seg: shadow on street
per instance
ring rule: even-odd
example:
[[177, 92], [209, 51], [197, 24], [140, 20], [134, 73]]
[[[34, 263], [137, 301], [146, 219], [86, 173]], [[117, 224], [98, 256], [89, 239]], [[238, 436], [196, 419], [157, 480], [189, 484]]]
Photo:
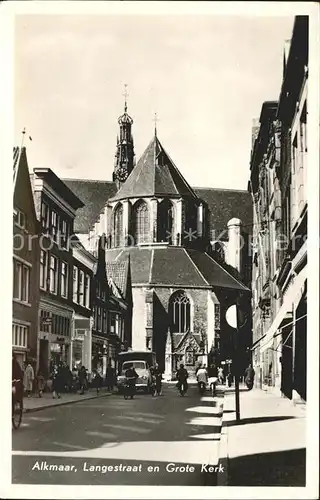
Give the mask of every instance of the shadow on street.
[[228, 468], [229, 478], [229, 486], [281, 486], [304, 487], [306, 484], [306, 448], [276, 452], [250, 455], [233, 458], [229, 460]]

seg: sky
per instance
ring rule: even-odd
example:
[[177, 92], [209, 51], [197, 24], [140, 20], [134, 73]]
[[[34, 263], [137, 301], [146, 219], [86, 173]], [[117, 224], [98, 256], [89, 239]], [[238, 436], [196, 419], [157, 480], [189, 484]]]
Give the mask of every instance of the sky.
[[26, 127], [26, 145], [30, 168], [48, 167], [61, 177], [112, 180], [118, 125], [117, 120], [124, 107], [124, 84], [128, 85], [128, 111], [134, 121], [132, 129], [137, 160], [141, 155], [154, 135], [154, 112], [158, 114], [157, 133], [160, 142], [191, 186], [233, 189], [247, 189], [251, 144], [251, 131], [253, 119], [259, 117], [263, 101], [278, 100], [281, 86], [284, 43], [291, 38], [294, 17], [245, 17], [209, 15], [44, 15], [16, 15], [14, 54], [15, 77], [14, 100], [15, 145], [21, 144], [21, 131]]

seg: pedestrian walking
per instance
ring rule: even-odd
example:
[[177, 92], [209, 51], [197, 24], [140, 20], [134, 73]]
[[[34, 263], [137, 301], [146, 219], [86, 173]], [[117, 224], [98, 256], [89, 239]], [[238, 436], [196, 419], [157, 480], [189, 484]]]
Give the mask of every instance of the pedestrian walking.
[[218, 380], [221, 385], [225, 384], [224, 383], [224, 374], [223, 369], [224, 368], [220, 367], [218, 369]]
[[24, 384], [24, 388], [27, 394], [27, 397], [30, 397], [33, 389], [34, 375], [34, 370], [30, 362], [31, 361], [28, 361], [24, 372], [24, 378], [23, 382]]
[[113, 391], [114, 382], [115, 376], [115, 372], [112, 366], [111, 361], [109, 361], [106, 371], [106, 380], [107, 390], [111, 392]]
[[61, 374], [58, 366], [54, 364], [52, 367], [52, 371], [50, 377], [52, 381], [52, 391], [53, 399], [57, 398], [56, 397], [60, 398], [61, 382]]
[[250, 363], [248, 367], [245, 371], [245, 383], [247, 386], [248, 390], [250, 390], [253, 388], [254, 382], [255, 372], [251, 364]]
[[188, 388], [188, 384], [187, 380], [189, 375], [188, 374], [187, 370], [185, 369], [183, 364], [181, 363], [176, 375], [178, 381], [177, 383], [177, 387], [181, 395], [183, 395], [187, 392]]
[[162, 393], [162, 373], [159, 367], [159, 365], [160, 364], [156, 363], [151, 372], [152, 373], [153, 385], [153, 394], [156, 395], [160, 396]]
[[200, 394], [204, 393], [207, 385], [208, 380], [208, 376], [205, 364], [204, 366], [200, 365], [196, 375]]
[[103, 379], [102, 378], [100, 374], [96, 368], [94, 371], [93, 369], [93, 380], [94, 386], [96, 389], [97, 396], [98, 396], [101, 388]]
[[232, 384], [233, 377], [230, 371], [227, 376], [227, 382], [229, 388], [230, 386], [231, 388]]
[[44, 375], [43, 375], [41, 370], [39, 368], [37, 376], [37, 385], [38, 395], [41, 399], [44, 390], [45, 384], [45, 380]]

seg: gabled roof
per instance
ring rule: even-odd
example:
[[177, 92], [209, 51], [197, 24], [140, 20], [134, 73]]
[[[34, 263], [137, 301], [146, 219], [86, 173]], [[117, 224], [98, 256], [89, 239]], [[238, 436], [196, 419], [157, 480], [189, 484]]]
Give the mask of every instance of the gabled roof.
[[76, 233], [88, 233], [92, 226], [98, 219], [100, 214], [109, 198], [115, 195], [117, 188], [115, 183], [110, 181], [71, 179], [63, 179], [63, 181], [84, 203], [84, 207], [77, 210], [74, 226]]
[[128, 281], [129, 275], [129, 259], [127, 258], [126, 260], [114, 262], [106, 262], [106, 268], [107, 278], [111, 280], [111, 281], [116, 287], [121, 294], [122, 298], [126, 298], [127, 294]]
[[203, 253], [197, 250], [192, 250], [181, 247], [167, 246], [169, 247], [148, 247], [144, 249], [136, 247], [126, 247], [125, 249], [111, 250], [106, 250], [106, 254], [107, 268], [114, 263], [127, 261], [130, 256], [131, 266], [131, 277], [133, 285], [169, 286], [173, 286], [179, 288], [202, 288], [206, 289], [219, 288], [232, 289], [246, 291], [250, 290], [238, 279], [221, 266], [216, 260], [207, 253]]
[[126, 181], [121, 187], [117, 193], [110, 201], [115, 201], [127, 198], [134, 198], [155, 196], [188, 197], [197, 198], [196, 194], [186, 181], [162, 146], [156, 135], [149, 144]]

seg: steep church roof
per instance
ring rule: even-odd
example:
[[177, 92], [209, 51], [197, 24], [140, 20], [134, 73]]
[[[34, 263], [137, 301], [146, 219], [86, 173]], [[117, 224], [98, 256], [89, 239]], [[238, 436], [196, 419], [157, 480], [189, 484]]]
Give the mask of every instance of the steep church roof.
[[108, 201], [115, 201], [127, 198], [136, 198], [150, 196], [161, 196], [165, 195], [173, 197], [189, 197], [196, 198], [197, 196], [193, 190], [189, 185], [162, 146], [157, 136], [154, 136], [133, 170], [126, 181], [121, 187], [114, 197]]
[[[241, 190], [233, 190], [214, 188], [207, 188], [193, 187], [192, 189], [200, 199], [207, 203], [209, 211], [209, 220], [210, 230], [214, 230], [219, 234], [226, 230], [228, 221], [232, 218], [237, 216], [242, 220], [244, 230], [251, 235], [252, 229], [253, 212], [251, 196], [247, 191]], [[75, 221], [75, 232], [86, 234], [97, 220], [107, 201], [116, 194], [117, 190], [116, 184], [112, 181], [68, 179], [61, 179], [86, 205], [82, 208], [77, 210]]]
[[210, 289], [213, 287], [225, 288], [249, 291], [247, 287], [227, 271], [208, 254], [196, 250], [192, 250], [181, 247], [164, 247], [148, 247], [144, 248], [132, 247], [128, 247], [121, 249], [106, 250], [106, 260], [110, 262], [114, 261], [119, 262], [126, 261], [130, 255], [132, 285], [171, 286], [186, 288], [201, 288]]
[[82, 208], [77, 210], [76, 216], [74, 224], [74, 229], [76, 233], [88, 233], [92, 226], [98, 219], [101, 212], [109, 198], [115, 194], [117, 190], [116, 184], [110, 181], [71, 179], [62, 179], [65, 184], [84, 202], [85, 206]]

